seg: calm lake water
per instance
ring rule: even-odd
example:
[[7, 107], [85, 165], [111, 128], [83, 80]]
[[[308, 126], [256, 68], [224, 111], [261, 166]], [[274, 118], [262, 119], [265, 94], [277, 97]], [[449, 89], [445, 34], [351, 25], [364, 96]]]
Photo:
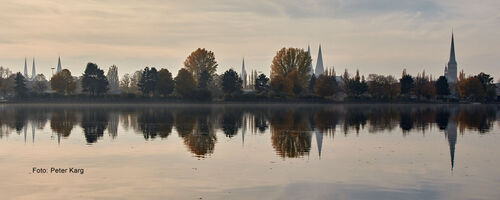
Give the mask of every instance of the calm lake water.
[[[0, 199], [250, 199], [500, 199], [500, 106], [470, 105], [166, 105], [162, 106], [114, 105], [99, 106], [77, 105], [0, 105]], [[51, 167], [66, 169], [84, 169], [75, 173], [50, 173]], [[47, 169], [47, 173], [33, 172], [33, 168]]]

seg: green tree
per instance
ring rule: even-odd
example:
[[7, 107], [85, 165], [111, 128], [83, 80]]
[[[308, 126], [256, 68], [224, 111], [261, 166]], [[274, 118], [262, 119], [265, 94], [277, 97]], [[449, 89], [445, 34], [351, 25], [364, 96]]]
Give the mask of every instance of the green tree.
[[387, 76], [372, 74], [371, 73], [368, 77], [368, 83], [367, 81], [368, 88], [368, 92], [373, 98], [382, 99], [392, 99], [398, 95], [399, 91], [398, 81], [392, 76]]
[[[312, 60], [308, 53], [302, 49], [294, 48], [282, 48], [276, 55], [273, 59], [271, 67], [273, 80], [277, 76], [290, 79], [293, 83], [293, 87], [292, 91], [296, 93], [302, 91], [302, 89], [307, 88], [310, 78], [311, 64]], [[289, 76], [290, 72], [292, 74]]]
[[203, 70], [200, 74], [198, 78], [198, 88], [201, 89], [207, 89], [207, 88], [209, 84], [212, 80], [212, 76], [211, 75], [207, 70]]
[[314, 93], [315, 92], [314, 90], [317, 79], [315, 75], [312, 75], [309, 81], [309, 83], [308, 87], [309, 91]]
[[48, 82], [43, 74], [40, 74], [36, 75], [32, 82], [32, 90], [37, 93], [41, 93], [45, 92], [48, 88]]
[[159, 94], [165, 96], [167, 96], [173, 92], [175, 85], [175, 83], [172, 77], [172, 74], [166, 69], [160, 69], [158, 72], [158, 77], [157, 86], [156, 88]]
[[25, 81], [26, 81], [23, 75], [19, 72], [16, 74], [15, 81], [15, 85], [14, 90], [17, 98], [18, 97], [25, 97], [28, 91]]
[[103, 94], [107, 92], [109, 83], [104, 74], [104, 71], [98, 67], [95, 63], [88, 63], [84, 72], [82, 80], [82, 86], [83, 92], [88, 92], [91, 96]]
[[436, 94], [440, 96], [445, 96], [450, 95], [450, 91], [448, 81], [446, 77], [444, 76], [440, 76], [436, 82], [435, 85], [436, 90]]
[[357, 71], [355, 76], [351, 78], [350, 77], [346, 68], [346, 70], [342, 78], [344, 82], [344, 90], [347, 95], [347, 96], [357, 98], [359, 97], [367, 91], [368, 87], [367, 83], [365, 82], [364, 78], [360, 78], [359, 71]]
[[118, 68], [115, 66], [117, 65], [112, 65], [108, 70], [106, 77], [109, 83], [109, 92], [112, 94], [118, 94], [120, 91], [120, 84], [118, 76]]
[[151, 69], [148, 67], [147, 67], [143, 70], [142, 75], [142, 76], [138, 84], [139, 89], [145, 97], [146, 96], [155, 95], [157, 83], [158, 81], [158, 73], [156, 69], [157, 68], [152, 67]]
[[231, 69], [228, 69], [222, 76], [222, 88], [224, 92], [224, 93], [228, 94], [237, 93], [241, 92], [242, 86], [242, 81], [241, 79], [235, 71]]
[[183, 68], [179, 70], [177, 75], [175, 78], [175, 89], [177, 93], [183, 97], [189, 97], [193, 93], [196, 88], [196, 83], [192, 74], [187, 70]]
[[414, 80], [412, 76], [407, 74], [404, 74], [400, 80], [400, 93], [403, 95], [409, 95], [412, 90], [414, 86]]
[[64, 95], [70, 94], [74, 92], [76, 88], [76, 84], [72, 76], [70, 71], [66, 69], [63, 69], [62, 71], [52, 76], [51, 81], [50, 79], [51, 88], [56, 91], [56, 93]]
[[328, 76], [325, 74], [321, 74], [316, 81], [314, 88], [314, 90], [315, 94], [321, 97], [325, 97], [334, 95], [336, 92], [337, 88], [337, 84], [336, 80], [334, 76]]
[[269, 86], [268, 84], [269, 78], [267, 78], [265, 74], [261, 74], [256, 78], [255, 83], [255, 91], [256, 89], [259, 93], [266, 92], [268, 90]]
[[486, 94], [485, 95], [486, 101], [491, 101], [495, 99], [496, 97], [496, 86], [493, 82], [493, 77], [492, 77], [488, 74], [482, 72], [475, 76], [475, 77], [480, 80], [482, 87]]
[[192, 52], [187, 58], [184, 63], [185, 68], [191, 73], [196, 81], [198, 81], [200, 76], [203, 71], [207, 71], [210, 75], [212, 78], [215, 73], [218, 65], [215, 59], [214, 53], [211, 51], [207, 50], [203, 48], [198, 48], [198, 49]]

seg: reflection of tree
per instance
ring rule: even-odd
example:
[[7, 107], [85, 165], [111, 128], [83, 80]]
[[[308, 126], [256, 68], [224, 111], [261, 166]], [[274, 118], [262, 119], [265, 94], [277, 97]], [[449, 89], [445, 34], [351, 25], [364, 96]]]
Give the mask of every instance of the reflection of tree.
[[82, 119], [81, 126], [83, 129], [87, 143], [93, 143], [97, 142], [98, 138], [102, 137], [103, 135], [104, 130], [107, 128], [108, 120], [106, 112], [105, 112], [101, 110], [90, 110], [86, 111], [83, 111], [83, 115]]
[[360, 129], [364, 128], [367, 122], [367, 117], [364, 109], [360, 108], [348, 108], [345, 114], [344, 125], [344, 131], [346, 135], [348, 133], [349, 128], [354, 128], [358, 134]]
[[172, 114], [170, 111], [162, 110], [161, 111], [150, 109], [140, 113], [138, 119], [139, 127], [143, 134], [145, 139], [154, 139], [158, 134], [161, 138], [165, 138], [169, 136], [172, 130], [174, 119]]
[[330, 130], [334, 130], [339, 122], [339, 120], [342, 115], [338, 112], [334, 110], [319, 110], [314, 113], [314, 120], [316, 128], [320, 131], [323, 132]]
[[410, 110], [401, 110], [400, 113], [400, 128], [402, 129], [403, 133], [404, 134], [414, 128], [414, 118]]
[[307, 116], [304, 116], [303, 113], [290, 111], [285, 112], [281, 111], [276, 111], [278, 112], [273, 113], [271, 118], [272, 136], [272, 144], [278, 155], [282, 157], [300, 157], [309, 153], [311, 145], [311, 138], [309, 137], [311, 129]]
[[254, 127], [258, 129], [260, 133], [264, 133], [268, 127], [267, 119], [268, 117], [263, 112], [259, 112], [254, 114]]
[[214, 120], [208, 111], [203, 109], [200, 111], [181, 111], [176, 113], [175, 118], [175, 126], [178, 133], [180, 137], [184, 138], [184, 143], [193, 154], [198, 157], [204, 157], [214, 152], [215, 144], [217, 140], [215, 132], [213, 125], [215, 123], [211, 120]]
[[446, 109], [438, 109], [440, 110], [436, 111], [436, 115], [435, 117], [436, 123], [440, 130], [446, 130], [450, 116], [450, 112]]
[[460, 131], [462, 132], [466, 129], [476, 130], [481, 133], [485, 133], [489, 131], [493, 126], [493, 124], [496, 119], [496, 107], [473, 107], [471, 108], [464, 108], [460, 110], [458, 114], [457, 119], [459, 126]]
[[119, 118], [119, 114], [115, 112], [111, 112], [111, 110], [108, 115], [109, 115], [109, 121], [107, 129], [109, 134], [110, 134], [113, 139], [117, 137], [118, 131]]
[[222, 129], [226, 136], [228, 137], [232, 137], [236, 135], [239, 128], [242, 124], [242, 113], [234, 110], [226, 110], [228, 111], [224, 111], [221, 122]]
[[26, 124], [27, 122], [27, 115], [25, 109], [20, 109], [16, 111], [14, 115], [14, 127], [17, 132], [20, 132]]
[[76, 116], [74, 112], [68, 111], [57, 111], [52, 114], [50, 121], [50, 126], [53, 131], [59, 134], [60, 134], [64, 137], [68, 137], [76, 123]]

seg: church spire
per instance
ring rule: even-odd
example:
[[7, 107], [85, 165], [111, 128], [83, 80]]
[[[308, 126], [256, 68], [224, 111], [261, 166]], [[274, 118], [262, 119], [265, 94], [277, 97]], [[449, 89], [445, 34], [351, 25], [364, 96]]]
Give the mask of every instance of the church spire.
[[58, 59], [58, 64], [56, 73], [58, 73], [62, 71], [61, 60], [60, 59], [60, 55]]
[[318, 54], [317, 63], [315, 71], [315, 74], [318, 76], [322, 74], [323, 74], [324, 70], [323, 63], [321, 47], [321, 45], [319, 45], [319, 50]]
[[244, 58], [243, 56], [242, 66], [241, 75], [240, 75], [243, 82], [243, 88], [246, 88], [247, 84], [247, 74], [245, 68], [245, 63]]
[[25, 59], [24, 72], [24, 77], [27, 78], [28, 78], [27, 62], [27, 61], [26, 57]]
[[33, 58], [32, 73], [32, 77], [30, 78], [35, 79], [36, 74], [35, 63], [35, 59]]
[[452, 31], [451, 45], [450, 56], [449, 60], [449, 64], [456, 64], [455, 54], [454, 41], [454, 35]]

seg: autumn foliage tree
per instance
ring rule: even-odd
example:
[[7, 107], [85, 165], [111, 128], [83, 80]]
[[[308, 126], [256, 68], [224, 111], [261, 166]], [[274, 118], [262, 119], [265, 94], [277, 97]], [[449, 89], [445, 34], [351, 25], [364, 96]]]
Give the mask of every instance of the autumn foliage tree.
[[337, 84], [336, 80], [334, 76], [328, 76], [324, 74], [321, 74], [317, 79], [315, 84], [314, 89], [315, 94], [321, 97], [325, 97], [334, 95], [336, 92], [337, 88]]
[[[302, 49], [294, 48], [282, 48], [276, 55], [273, 59], [271, 67], [272, 78], [271, 83], [273, 89], [284, 88], [283, 92], [297, 95], [305, 88], [307, 88], [308, 83], [310, 79], [311, 63], [311, 58], [306, 51]], [[286, 82], [292, 85], [283, 87], [279, 86]], [[280, 81], [273, 84], [272, 81]]]
[[192, 52], [187, 58], [184, 63], [185, 68], [193, 75], [195, 81], [198, 81], [201, 74], [204, 71], [208, 72], [212, 77], [215, 73], [218, 65], [215, 59], [214, 53], [211, 51], [207, 50], [203, 48], [198, 48], [198, 49]]
[[66, 95], [70, 94], [74, 92], [76, 88], [76, 84], [72, 76], [70, 71], [66, 69], [63, 69], [62, 71], [58, 73], [53, 76], [52, 77], [50, 81], [51, 88], [59, 94]]
[[177, 75], [175, 78], [175, 90], [180, 96], [185, 97], [189, 97], [195, 91], [196, 87], [197, 89], [195, 80], [192, 74], [187, 70], [183, 68], [179, 70]]

